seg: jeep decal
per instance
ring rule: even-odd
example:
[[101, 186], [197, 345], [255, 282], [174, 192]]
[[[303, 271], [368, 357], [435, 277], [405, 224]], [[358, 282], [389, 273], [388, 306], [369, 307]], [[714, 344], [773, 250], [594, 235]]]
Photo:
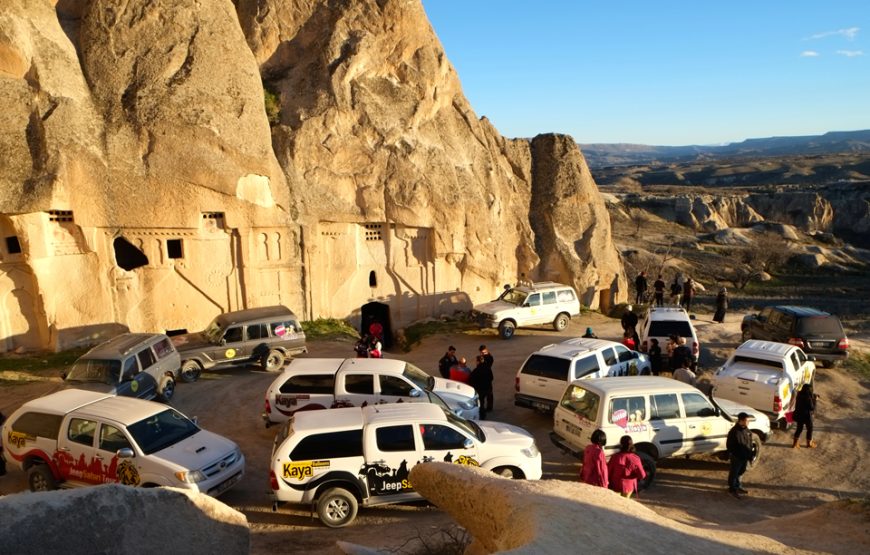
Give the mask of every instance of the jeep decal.
[[139, 485], [140, 481], [140, 476], [138, 471], [134, 464], [129, 460], [123, 460], [117, 467], [117, 478], [120, 483], [125, 485], [134, 486]]
[[33, 441], [37, 438], [21, 432], [17, 432], [10, 430], [7, 435], [7, 440], [10, 445], [20, 448], [24, 447], [27, 441]]
[[330, 467], [330, 461], [325, 460], [319, 461], [287, 462], [283, 464], [283, 478], [288, 479], [295, 479], [302, 481], [306, 478], [313, 477], [315, 469], [326, 469]]
[[384, 464], [364, 464], [358, 474], [365, 479], [368, 486], [369, 493], [376, 496], [393, 494], [414, 491], [408, 478], [409, 472], [407, 461], [403, 460], [398, 469], [392, 469], [388, 466]]

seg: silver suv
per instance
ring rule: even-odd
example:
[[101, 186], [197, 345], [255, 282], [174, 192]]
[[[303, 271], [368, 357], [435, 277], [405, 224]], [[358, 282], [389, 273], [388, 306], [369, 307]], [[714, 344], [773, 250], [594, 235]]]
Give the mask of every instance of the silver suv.
[[498, 328], [500, 336], [504, 339], [510, 339], [514, 334], [516, 328], [530, 325], [551, 324], [556, 331], [561, 331], [566, 328], [571, 317], [580, 315], [580, 303], [574, 287], [552, 282], [539, 282], [534, 284], [511, 287], [506, 285], [505, 290], [496, 300], [475, 306], [471, 315], [477, 319], [481, 327]]
[[180, 357], [169, 338], [162, 334], [136, 333], [125, 333], [93, 348], [75, 362], [62, 376], [69, 387], [119, 395], [147, 399], [157, 399], [168, 403], [173, 396], [180, 366]]

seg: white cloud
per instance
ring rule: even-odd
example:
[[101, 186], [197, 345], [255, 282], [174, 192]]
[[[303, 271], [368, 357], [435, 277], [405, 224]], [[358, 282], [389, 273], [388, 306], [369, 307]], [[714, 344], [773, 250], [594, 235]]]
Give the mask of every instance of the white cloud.
[[849, 28], [841, 29], [834, 31], [823, 32], [812, 35], [803, 40], [813, 40], [820, 39], [832, 36], [841, 36], [851, 41], [855, 39], [860, 29], [859, 27], [851, 27]]
[[852, 57], [863, 56], [863, 51], [859, 50], [837, 50], [836, 53], [847, 57]]
[[811, 50], [805, 50], [807, 51], [803, 51], [800, 55], [802, 57], [818, 57], [819, 53], [815, 51]]

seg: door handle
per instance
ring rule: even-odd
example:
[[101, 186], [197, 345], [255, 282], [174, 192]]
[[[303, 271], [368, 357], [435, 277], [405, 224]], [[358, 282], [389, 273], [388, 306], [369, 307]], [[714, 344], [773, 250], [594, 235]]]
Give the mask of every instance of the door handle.
[[660, 431], [660, 428], [653, 428], [653, 431], [656, 432]]
[[689, 429], [694, 429], [697, 427], [694, 425], [689, 425], [689, 427], [688, 425]]
[[67, 447], [59, 447], [58, 450], [64, 452], [69, 452], [69, 448]]

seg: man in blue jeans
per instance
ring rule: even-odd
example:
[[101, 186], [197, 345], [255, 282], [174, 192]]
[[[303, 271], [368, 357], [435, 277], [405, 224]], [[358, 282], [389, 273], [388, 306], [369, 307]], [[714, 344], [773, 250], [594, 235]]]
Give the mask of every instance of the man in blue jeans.
[[752, 438], [752, 433], [748, 428], [749, 414], [742, 412], [737, 415], [737, 422], [728, 433], [726, 446], [730, 456], [730, 468], [728, 480], [729, 493], [739, 500], [742, 494], [748, 494], [748, 491], [741, 487], [741, 476], [746, 471], [748, 464], [753, 459]]

